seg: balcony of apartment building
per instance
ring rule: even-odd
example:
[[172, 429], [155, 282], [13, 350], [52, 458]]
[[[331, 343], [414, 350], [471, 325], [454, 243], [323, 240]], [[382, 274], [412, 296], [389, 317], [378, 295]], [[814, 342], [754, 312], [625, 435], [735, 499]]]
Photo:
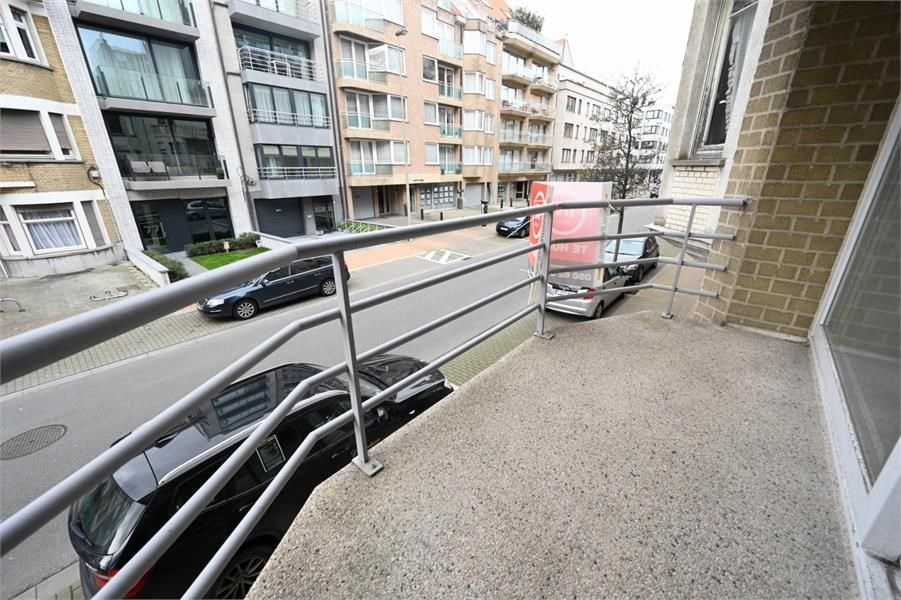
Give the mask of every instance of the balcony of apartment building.
[[553, 136], [549, 134], [529, 132], [527, 135], [526, 144], [529, 147], [546, 148], [552, 146], [553, 140]]
[[530, 91], [535, 94], [552, 95], [557, 92], [557, 86], [550, 76], [545, 74], [534, 74], [530, 86]]
[[86, 23], [78, 23], [77, 30], [101, 109], [132, 113], [177, 115], [206, 118], [215, 116], [208, 83], [198, 78], [198, 66], [191, 42], [164, 41], [136, 32], [125, 33]]
[[346, 112], [341, 115], [341, 134], [344, 139], [361, 139], [390, 140], [398, 137], [400, 125], [393, 125], [396, 121], [386, 118], [374, 116], [370, 113], [352, 112]]
[[385, 34], [385, 19], [383, 14], [352, 2], [337, 1], [330, 3], [328, 7], [329, 17], [329, 25], [332, 32], [336, 33], [344, 33], [365, 39], [384, 42], [388, 39]]
[[513, 129], [503, 128], [498, 131], [498, 142], [500, 146], [519, 147], [526, 147], [530, 142], [530, 132]]
[[551, 169], [551, 165], [542, 158], [533, 160], [501, 160], [498, 164], [497, 172], [499, 176], [527, 176], [542, 177], [549, 173]]
[[513, 49], [539, 59], [543, 62], [556, 65], [560, 62], [562, 51], [560, 45], [548, 39], [528, 26], [513, 20], [509, 20], [504, 24], [505, 32], [503, 40], [504, 47]]
[[248, 45], [243, 45], [237, 49], [238, 59], [241, 70], [242, 84], [253, 83], [285, 87], [326, 94], [327, 88], [323, 66], [317, 61], [301, 56], [293, 55]]
[[308, 138], [302, 138], [303, 143], [311, 145], [297, 146], [298, 139], [295, 135], [292, 143], [278, 144], [259, 144], [255, 145], [257, 164], [257, 190], [252, 191], [254, 198], [271, 200], [278, 199], [329, 196], [339, 193], [334, 149], [329, 145], [319, 146], [313, 145]]
[[116, 151], [116, 157], [126, 190], [137, 192], [150, 192], [162, 190], [186, 190], [223, 188], [227, 186], [229, 174], [225, 160], [219, 156], [207, 154], [178, 153], [162, 154], [132, 153]]
[[292, 144], [297, 142], [298, 137], [302, 137], [304, 143], [316, 146], [328, 146], [333, 145], [332, 124], [326, 95], [296, 90], [253, 84], [248, 87], [248, 118], [250, 125], [251, 138], [254, 144]]
[[322, 29], [317, 9], [315, 4], [306, 0], [228, 0], [229, 14], [232, 22], [255, 28], [261, 30], [306, 40], [314, 40], [322, 35]]
[[462, 87], [450, 83], [438, 82], [438, 97], [441, 102], [458, 107], [463, 107], [463, 91]]
[[501, 70], [501, 75], [502, 83], [507, 84], [511, 83], [522, 86], [529, 86], [533, 81], [533, 72], [523, 63], [516, 63], [504, 61]]
[[519, 99], [502, 99], [499, 104], [499, 110], [501, 115], [525, 117], [529, 116], [531, 113], [530, 106], [527, 101]]
[[458, 67], [462, 67], [464, 54], [462, 44], [459, 43], [452, 39], [439, 39], [437, 45], [438, 56], [443, 60], [452, 64]]
[[554, 108], [548, 103], [544, 103], [530, 102], [528, 107], [529, 109], [529, 118], [531, 122], [537, 122], [548, 123], [554, 121]]
[[384, 93], [389, 92], [398, 83], [399, 77], [392, 73], [374, 68], [366, 62], [343, 58], [336, 61], [336, 79], [338, 88], [347, 88], [358, 89], [371, 92]]
[[192, 42], [200, 38], [192, 6], [188, 0], [143, 0], [139, 2], [132, 0], [68, 0], [71, 15], [81, 22], [104, 26], [124, 27], [127, 31], [158, 36], [167, 39]]
[[463, 144], [463, 130], [462, 126], [451, 123], [441, 123], [439, 126], [439, 136], [443, 143], [452, 144]]

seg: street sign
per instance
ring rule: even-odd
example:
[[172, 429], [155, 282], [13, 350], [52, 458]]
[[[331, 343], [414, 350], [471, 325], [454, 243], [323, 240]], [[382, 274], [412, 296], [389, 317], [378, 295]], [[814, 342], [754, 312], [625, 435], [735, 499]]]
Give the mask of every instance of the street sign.
[[[612, 191], [612, 184], [608, 182], [533, 182], [531, 187], [530, 206], [567, 202], [585, 202], [611, 199]], [[596, 236], [602, 235], [605, 231], [605, 218], [607, 211], [601, 208], [559, 210], [554, 213], [552, 235], [553, 239]], [[603, 243], [598, 241], [567, 244], [557, 244], [552, 246], [550, 257], [551, 268], [592, 264], [603, 261]], [[557, 274], [552, 279], [562, 283], [595, 281], [596, 273], [583, 272]], [[530, 235], [530, 242], [534, 245], [541, 242], [541, 229], [544, 222], [544, 215], [534, 215], [531, 220]], [[537, 253], [533, 252], [529, 254], [532, 269], [536, 267]]]

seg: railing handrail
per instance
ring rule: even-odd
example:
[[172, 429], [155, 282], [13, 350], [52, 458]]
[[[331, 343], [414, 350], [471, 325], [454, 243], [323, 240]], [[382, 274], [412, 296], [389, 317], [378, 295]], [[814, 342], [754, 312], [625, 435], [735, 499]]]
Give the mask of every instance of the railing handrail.
[[[331, 126], [331, 118], [327, 115], [319, 115], [289, 112], [254, 108], [250, 108], [249, 115], [250, 122], [256, 122], [269, 124], [288, 125], [304, 126], [326, 128]], [[268, 118], [274, 118], [274, 120], [264, 120]]]
[[289, 179], [293, 178], [302, 179], [324, 179], [336, 177], [336, 167], [281, 167], [263, 166], [258, 169], [260, 179], [268, 180], [273, 179]]
[[[319, 23], [318, 16], [310, 1], [303, 4], [298, 0], [269, 0], [268, 2], [261, 0], [240, 0], [243, 2], [250, 4], [285, 15], [301, 18], [315, 24]], [[282, 8], [293, 6], [293, 10], [286, 10]]]
[[[205, 402], [302, 331], [339, 318], [345, 336], [345, 361], [299, 383], [256, 427], [231, 455], [171, 518], [100, 591], [97, 598], [120, 597], [147, 571], [210, 501], [313, 385], [346, 370], [350, 381], [351, 409], [308, 435], [276, 478], [279, 483], [264, 492], [187, 592], [187, 597], [202, 596], [282, 487], [319, 438], [354, 420], [358, 456], [353, 462], [371, 474], [381, 466], [368, 457], [363, 411], [373, 409], [392, 395], [435, 370], [453, 358], [529, 314], [539, 311], [537, 333], [543, 334], [549, 275], [552, 271], [547, 252], [542, 252], [538, 269], [527, 278], [357, 355], [353, 340], [352, 314], [536, 250], [543, 250], [572, 240], [553, 240], [551, 224], [556, 211], [618, 207], [684, 205], [692, 207], [683, 240], [673, 285], [645, 284], [623, 288], [618, 291], [652, 287], [670, 292], [669, 314], [676, 292], [716, 296], [710, 291], [678, 288], [679, 274], [684, 265], [721, 270], [723, 266], [684, 262], [686, 248], [697, 206], [743, 206], [744, 199], [672, 198], [565, 202], [511, 210], [504, 213], [507, 218], [543, 214], [540, 243], [525, 246], [350, 303], [343, 266], [346, 251], [458, 230], [497, 221], [499, 215], [493, 214], [292, 244], [150, 292], [0, 341], [0, 359], [3, 383], [135, 328], [247, 279], [295, 260], [331, 254], [338, 290], [339, 307], [292, 322], [82, 467], [0, 524], [0, 549], [4, 555], [176, 425]], [[389, 351], [534, 282], [540, 284], [538, 300], [362, 403], [359, 396], [356, 362]], [[639, 263], [646, 259], [576, 266], [580, 270]], [[558, 300], [587, 297], [587, 293], [553, 297]], [[602, 235], [584, 239], [611, 239]]]
[[306, 58], [245, 45], [237, 49], [239, 63], [242, 68], [282, 75], [290, 77], [318, 81], [323, 81], [322, 66], [318, 61]]

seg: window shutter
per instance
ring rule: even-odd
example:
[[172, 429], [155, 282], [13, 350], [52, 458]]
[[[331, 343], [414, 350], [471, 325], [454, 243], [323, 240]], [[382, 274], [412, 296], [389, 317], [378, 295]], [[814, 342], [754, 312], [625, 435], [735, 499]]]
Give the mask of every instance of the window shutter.
[[0, 114], [0, 152], [9, 154], [18, 153], [31, 153], [42, 152], [49, 153], [51, 148], [44, 131], [38, 112], [8, 109], [1, 109]]
[[72, 148], [72, 144], [69, 138], [62, 115], [54, 113], [49, 114], [57, 138], [59, 142], [61, 149], [71, 151]]

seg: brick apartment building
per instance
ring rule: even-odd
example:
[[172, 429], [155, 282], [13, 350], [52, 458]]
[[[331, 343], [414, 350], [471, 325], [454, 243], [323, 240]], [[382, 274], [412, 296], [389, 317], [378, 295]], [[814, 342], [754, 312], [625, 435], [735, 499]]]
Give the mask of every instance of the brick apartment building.
[[[901, 553], [901, 443], [901, 401], [898, 394], [901, 369], [901, 235], [899, 228], [901, 113], [899, 109], [899, 2], [827, 2], [767, 0], [732, 0], [696, 4], [672, 128], [662, 193], [663, 197], [738, 196], [749, 200], [745, 211], [697, 209], [692, 231], [717, 231], [736, 235], [734, 241], [714, 241], [709, 261], [726, 266], [727, 272], [708, 274], [703, 286], [720, 297], [701, 300], [697, 312], [701, 317], [810, 341], [836, 463], [862, 596], [889, 598]], [[663, 215], [667, 226], [685, 231], [690, 211], [672, 208]]]
[[15, 0], [1, 0], [0, 5], [0, 261], [4, 276], [22, 277], [71, 272], [117, 262], [122, 256], [119, 234], [102, 183], [80, 108], [76, 102], [43, 6], [38, 3]]

